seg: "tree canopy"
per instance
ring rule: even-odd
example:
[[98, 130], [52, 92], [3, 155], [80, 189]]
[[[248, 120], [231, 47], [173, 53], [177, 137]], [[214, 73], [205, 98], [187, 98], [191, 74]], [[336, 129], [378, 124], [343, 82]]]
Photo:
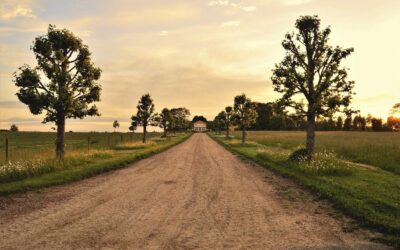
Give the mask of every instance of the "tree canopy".
[[64, 149], [65, 119], [70, 118], [82, 118], [86, 116], [94, 116], [99, 115], [98, 109], [93, 103], [100, 100], [101, 87], [98, 81], [101, 75], [101, 70], [94, 66], [88, 46], [84, 45], [81, 39], [77, 37], [70, 31], [66, 29], [58, 29], [50, 24], [46, 35], [40, 36], [35, 39], [31, 48], [35, 56], [37, 62], [37, 66], [33, 67], [26, 65], [19, 68], [19, 72], [14, 73], [14, 81], [18, 89], [17, 95], [20, 101], [28, 106], [32, 114], [37, 115], [41, 114], [45, 112], [43, 123], [51, 122], [55, 122], [57, 126], [57, 156], [60, 160], [64, 155]]

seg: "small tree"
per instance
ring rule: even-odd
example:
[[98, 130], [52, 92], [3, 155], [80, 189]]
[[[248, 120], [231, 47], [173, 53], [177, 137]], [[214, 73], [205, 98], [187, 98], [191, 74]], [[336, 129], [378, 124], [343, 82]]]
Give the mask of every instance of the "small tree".
[[113, 123], [114, 132], [116, 132], [116, 129], [120, 127], [120, 125], [118, 121], [116, 119]]
[[175, 133], [178, 129], [179, 131], [186, 130], [190, 127], [191, 124], [189, 120], [188, 121], [188, 116], [190, 116], [190, 112], [187, 108], [183, 107], [179, 107], [181, 108], [173, 108], [170, 110], [171, 118], [170, 127], [173, 131]]
[[137, 128], [137, 124], [133, 122], [132, 122], [128, 129], [129, 129], [129, 132], [130, 130], [133, 134], [135, 132]]
[[336, 125], [337, 130], [339, 130], [339, 131], [343, 129], [343, 119], [340, 115], [337, 120]]
[[13, 132], [18, 132], [19, 130], [18, 126], [14, 124], [12, 124], [10, 128], [10, 131]]
[[169, 127], [169, 123], [170, 125], [171, 121], [172, 118], [170, 110], [166, 108], [165, 107], [157, 117], [159, 127], [163, 129], [163, 137], [167, 137], [167, 130]]
[[224, 120], [226, 116], [225, 111], [221, 111], [214, 119], [213, 122], [213, 126], [217, 133], [218, 134], [220, 134], [221, 130], [223, 130], [225, 127], [225, 122]]
[[233, 109], [231, 106], [227, 106], [226, 108], [225, 106], [225, 113], [224, 113], [225, 115], [224, 120], [226, 128], [226, 138], [230, 138], [229, 137], [230, 128], [233, 117], [234, 114]]
[[257, 114], [254, 103], [248, 98], [247, 98], [245, 94], [241, 94], [243, 95], [239, 95], [234, 98], [234, 102], [235, 120], [239, 127], [242, 131], [242, 144], [245, 144], [246, 140], [246, 129], [248, 128], [255, 123], [257, 118]]
[[[39, 65], [33, 68], [26, 65], [19, 68], [20, 72], [14, 74], [15, 80], [15, 84], [19, 89], [17, 96], [21, 102], [27, 104], [32, 114], [39, 115], [45, 111], [46, 113], [43, 123], [54, 122], [57, 128], [56, 151], [56, 155], [58, 159], [63, 159], [65, 151], [65, 122], [67, 118], [78, 118], [82, 119], [86, 116], [94, 116], [99, 115], [97, 108], [92, 103], [100, 100], [100, 95], [101, 87], [98, 83], [101, 74], [101, 70], [95, 67], [91, 59], [91, 54], [87, 46], [82, 43], [82, 40], [77, 37], [71, 32], [65, 29], [57, 29], [50, 24], [46, 35], [40, 36], [35, 39], [31, 48]], [[47, 83], [43, 80], [44, 77], [48, 79]]]
[[136, 124], [136, 126], [142, 126], [143, 128], [143, 135], [142, 139], [143, 143], [147, 143], [147, 127], [150, 125], [157, 125], [156, 115], [154, 113], [154, 104], [149, 94], [144, 94], [140, 99], [137, 106], [137, 112], [136, 116], [132, 116], [132, 124]]
[[[354, 81], [347, 81], [347, 72], [346, 68], [340, 67], [342, 60], [346, 58], [354, 51], [353, 48], [343, 49], [339, 47], [334, 48], [327, 43], [331, 32], [330, 27], [320, 30], [320, 19], [316, 16], [305, 16], [299, 18], [296, 22], [297, 34], [291, 33], [286, 34], [285, 39], [281, 44], [286, 51], [286, 55], [282, 62], [276, 65], [273, 71], [272, 81], [275, 91], [283, 94], [280, 102], [283, 106], [293, 108], [307, 118], [307, 157], [311, 159], [314, 151], [315, 141], [315, 122], [317, 116], [329, 117], [338, 111], [347, 111], [353, 94]], [[306, 107], [295, 96], [302, 95], [307, 100]]]

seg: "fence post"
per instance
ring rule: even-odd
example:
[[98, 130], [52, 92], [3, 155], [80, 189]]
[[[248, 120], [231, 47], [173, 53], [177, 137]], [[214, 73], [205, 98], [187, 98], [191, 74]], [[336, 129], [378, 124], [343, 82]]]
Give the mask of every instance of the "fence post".
[[5, 140], [5, 157], [7, 163], [9, 160], [9, 141], [7, 137]]
[[88, 151], [90, 151], [90, 137], [89, 135], [87, 140], [88, 144]]

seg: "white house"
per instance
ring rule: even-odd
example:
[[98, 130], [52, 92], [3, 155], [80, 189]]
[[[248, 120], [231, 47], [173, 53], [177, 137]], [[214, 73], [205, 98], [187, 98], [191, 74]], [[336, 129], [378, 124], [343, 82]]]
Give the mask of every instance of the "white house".
[[207, 130], [207, 123], [203, 121], [197, 121], [193, 123], [193, 131], [196, 132], [206, 132]]

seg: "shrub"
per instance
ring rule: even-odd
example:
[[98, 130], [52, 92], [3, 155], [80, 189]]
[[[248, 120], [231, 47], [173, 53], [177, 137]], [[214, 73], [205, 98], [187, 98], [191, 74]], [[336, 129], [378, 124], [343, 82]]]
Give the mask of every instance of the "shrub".
[[301, 161], [305, 161], [307, 159], [308, 153], [307, 149], [303, 148], [301, 148], [296, 150], [289, 156], [289, 160], [292, 161], [298, 162]]

